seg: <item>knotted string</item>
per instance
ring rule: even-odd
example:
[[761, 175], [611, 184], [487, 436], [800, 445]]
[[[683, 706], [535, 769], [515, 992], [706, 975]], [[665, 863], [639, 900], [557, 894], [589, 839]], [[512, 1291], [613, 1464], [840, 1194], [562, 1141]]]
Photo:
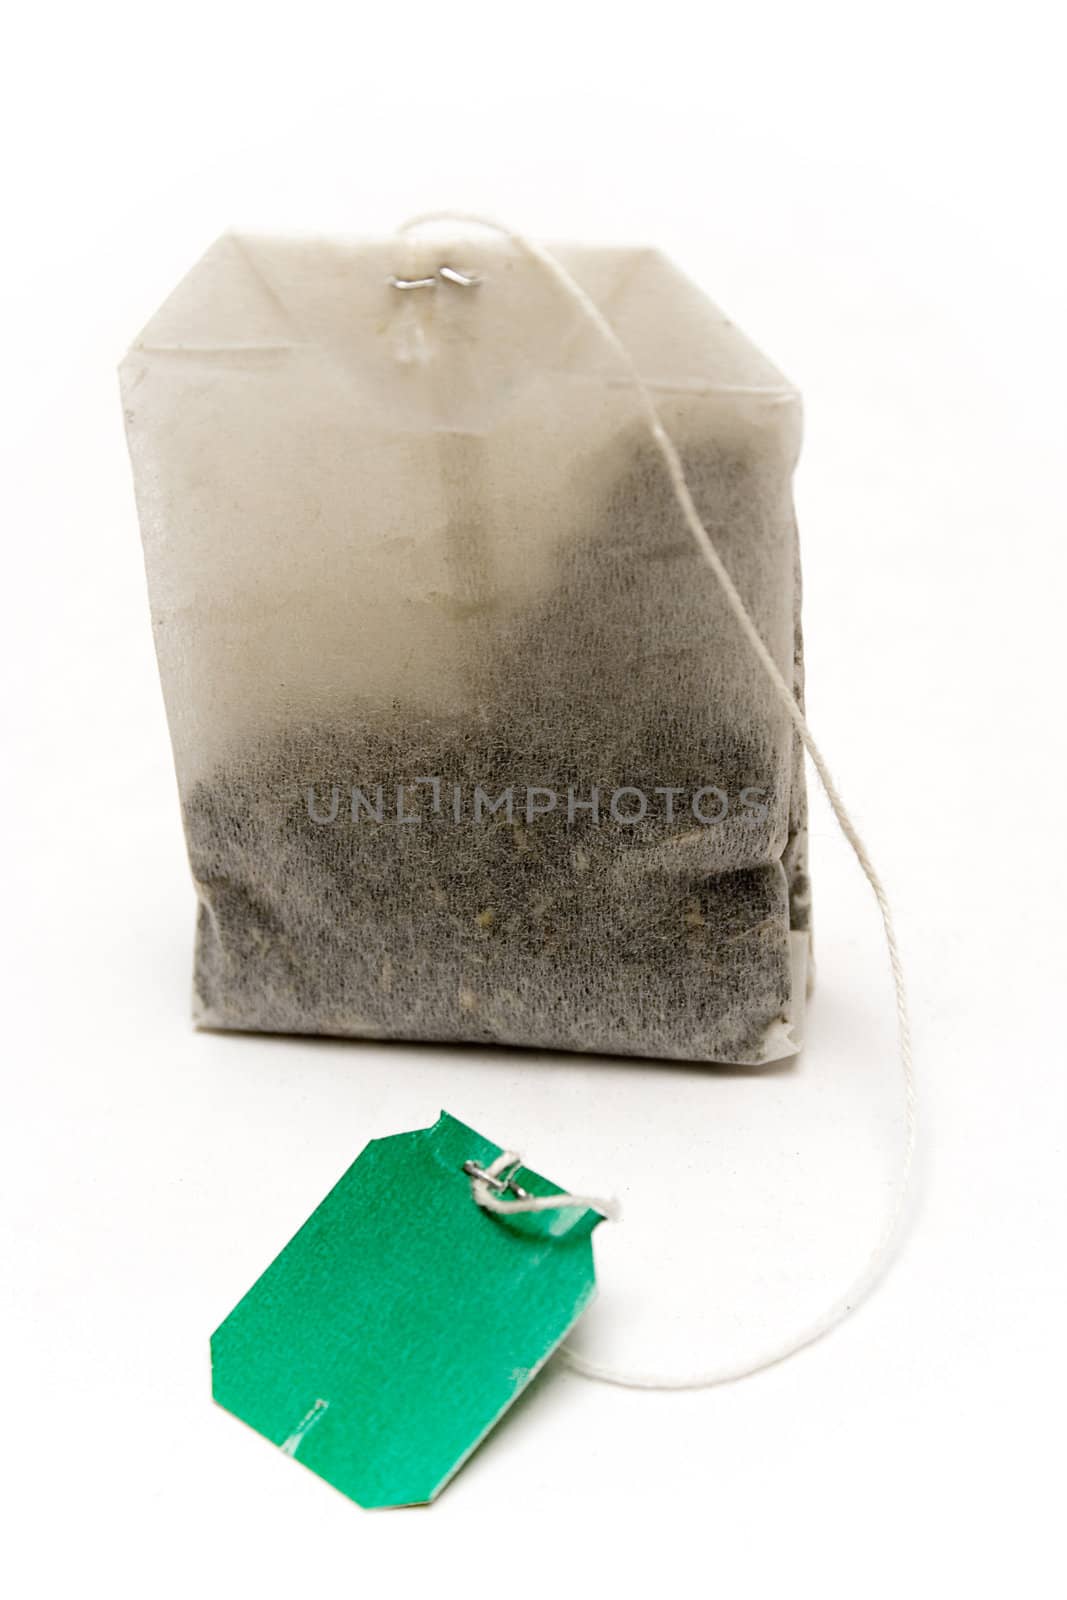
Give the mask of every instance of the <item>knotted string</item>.
[[[542, 1196], [532, 1196], [514, 1182], [514, 1173], [522, 1164], [522, 1157], [515, 1152], [504, 1150], [485, 1170], [469, 1161], [464, 1168], [470, 1177], [472, 1198], [482, 1208], [498, 1214], [543, 1212], [563, 1209], [596, 1210], [609, 1220], [616, 1220], [619, 1214], [618, 1202], [612, 1199], [565, 1193]], [[503, 1196], [510, 1190], [515, 1198], [507, 1199]]]

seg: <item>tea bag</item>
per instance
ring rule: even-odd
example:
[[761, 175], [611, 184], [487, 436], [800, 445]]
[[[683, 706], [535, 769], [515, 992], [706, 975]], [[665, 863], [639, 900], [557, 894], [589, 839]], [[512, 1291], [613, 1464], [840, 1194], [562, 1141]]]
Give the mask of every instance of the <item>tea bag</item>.
[[[151, 321], [120, 369], [155, 635], [199, 911], [194, 968], [194, 1016], [205, 1027], [502, 1044], [754, 1065], [793, 1053], [800, 1045], [810, 939], [802, 749], [794, 727], [696, 548], [627, 376], [576, 303], [513, 241], [466, 234], [373, 243], [228, 235], [215, 244]], [[699, 513], [779, 669], [802, 694], [799, 572], [790, 480], [801, 436], [798, 394], [701, 293], [652, 250], [555, 246], [554, 254], [615, 327], [680, 454]]]

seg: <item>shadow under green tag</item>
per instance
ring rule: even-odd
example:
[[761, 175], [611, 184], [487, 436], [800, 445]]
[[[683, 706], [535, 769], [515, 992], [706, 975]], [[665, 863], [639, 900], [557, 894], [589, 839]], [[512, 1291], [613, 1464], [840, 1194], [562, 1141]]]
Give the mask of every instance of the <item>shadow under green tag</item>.
[[[488, 1165], [502, 1150], [443, 1111], [432, 1127], [372, 1141], [211, 1338], [213, 1391], [216, 1401], [365, 1508], [425, 1503], [437, 1495], [558, 1346], [596, 1293], [591, 1234], [602, 1215], [584, 1207], [500, 1217], [475, 1204], [464, 1162]], [[564, 1191], [522, 1167], [515, 1176], [532, 1195], [550, 1195]]]

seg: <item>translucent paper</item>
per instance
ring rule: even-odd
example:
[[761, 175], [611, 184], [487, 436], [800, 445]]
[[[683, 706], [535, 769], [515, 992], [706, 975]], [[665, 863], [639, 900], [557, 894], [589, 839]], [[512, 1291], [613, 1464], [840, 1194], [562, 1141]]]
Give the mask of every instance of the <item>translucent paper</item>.
[[[754, 1064], [792, 1053], [800, 1042], [809, 937], [803, 773], [796, 737], [698, 555], [618, 361], [536, 262], [508, 243], [476, 237], [371, 243], [226, 236], [213, 247], [155, 316], [122, 365], [122, 382], [157, 646], [198, 904], [194, 1015], [208, 1027], [495, 1043]], [[557, 255], [606, 313], [634, 357], [681, 452], [700, 512], [775, 658], [801, 691], [798, 560], [790, 483], [801, 431], [797, 393], [709, 302], [654, 251], [565, 248]], [[443, 264], [479, 277], [466, 287], [435, 276]], [[435, 278], [435, 287], [397, 289], [391, 275]]]

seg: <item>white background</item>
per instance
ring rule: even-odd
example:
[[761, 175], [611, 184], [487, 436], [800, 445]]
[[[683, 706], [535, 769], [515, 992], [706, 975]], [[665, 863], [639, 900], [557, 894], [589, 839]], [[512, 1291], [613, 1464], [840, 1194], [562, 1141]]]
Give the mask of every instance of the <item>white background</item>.
[[[1062, 1581], [1064, 986], [1063, 778], [1064, 402], [1061, 56], [1052, 7], [1032, 4], [553, 4], [187, 4], [23, 7], [7, 26], [0, 103], [6, 228], [3, 248], [4, 844], [3, 1376], [2, 1563], [10, 1595], [539, 1594], [1052, 1594]], [[868, 1252], [894, 1183], [902, 1123], [889, 994], [873, 903], [823, 807], [813, 821], [819, 986], [800, 1063], [761, 1075], [510, 1054], [197, 1035], [187, 1020], [193, 907], [158, 687], [113, 367], [126, 345], [192, 261], [228, 223], [373, 233], [438, 204], [492, 211], [535, 235], [654, 241], [678, 260], [804, 390], [809, 427], [797, 488], [805, 562], [810, 718], [895, 898], [913, 994], [924, 1128], [921, 1169], [904, 1250], [877, 1294], [832, 1337], [769, 1374], [703, 1394], [631, 1394], [550, 1369], [431, 1510], [365, 1514], [210, 1403], [207, 1335], [369, 1137], [429, 1123], [443, 1104], [562, 1181], [620, 1194], [626, 1220], [598, 1236], [601, 1297], [581, 1333], [584, 1348], [676, 1372], [786, 1333], [842, 1289]]]

